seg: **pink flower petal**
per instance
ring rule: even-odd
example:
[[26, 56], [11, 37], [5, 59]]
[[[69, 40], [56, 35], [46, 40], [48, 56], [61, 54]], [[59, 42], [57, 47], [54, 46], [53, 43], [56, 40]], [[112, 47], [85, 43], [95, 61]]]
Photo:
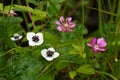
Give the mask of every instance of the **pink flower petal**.
[[98, 38], [97, 43], [98, 46], [101, 47], [105, 47], [107, 44], [105, 40], [103, 39], [105, 38]]
[[87, 43], [87, 46], [91, 47], [95, 47], [89, 43]]
[[69, 22], [67, 23], [71, 22], [72, 18], [71, 17], [67, 17], [69, 18], [66, 18], [66, 22]]
[[90, 43], [93, 47], [96, 43], [96, 38], [92, 38], [91, 42]]
[[60, 20], [63, 24], [64, 20], [64, 17], [62, 16], [61, 15]]
[[60, 26], [62, 24], [58, 21], [56, 21], [55, 24]]
[[58, 25], [57, 30], [62, 31], [62, 27], [60, 25], [59, 27]]
[[76, 24], [71, 22], [69, 27], [72, 28], [74, 28]]
[[99, 51], [106, 51], [106, 49], [104, 48], [100, 48]]

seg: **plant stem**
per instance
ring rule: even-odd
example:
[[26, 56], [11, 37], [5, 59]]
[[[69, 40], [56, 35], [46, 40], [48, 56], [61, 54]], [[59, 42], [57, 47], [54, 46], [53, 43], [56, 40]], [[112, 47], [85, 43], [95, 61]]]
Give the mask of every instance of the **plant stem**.
[[40, 9], [40, 0], [38, 0], [38, 9]]
[[96, 0], [98, 1], [98, 5], [99, 15], [99, 30], [101, 37], [102, 35], [102, 31], [103, 33], [102, 28], [102, 15], [101, 11], [102, 9], [101, 4], [101, 0]]
[[[84, 10], [84, 5], [82, 5], [82, 28], [84, 28], [85, 19], [84, 21], [85, 17], [84, 13], [85, 15]], [[84, 0], [82, 0], [82, 3], [84, 3]], [[83, 32], [82, 34], [82, 40], [83, 38]]]
[[[36, 23], [32, 20], [32, 16], [30, 12], [28, 12], [28, 14], [31, 20], [33, 28], [35, 28], [35, 24], [33, 23]], [[26, 0], [26, 6], [29, 7], [29, 5], [28, 0]]]

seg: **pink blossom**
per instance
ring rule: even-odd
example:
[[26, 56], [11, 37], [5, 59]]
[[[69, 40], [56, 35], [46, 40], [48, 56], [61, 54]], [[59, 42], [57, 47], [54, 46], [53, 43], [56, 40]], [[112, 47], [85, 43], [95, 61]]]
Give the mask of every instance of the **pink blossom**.
[[56, 21], [55, 23], [58, 27], [57, 26], [57, 30], [65, 32], [72, 32], [73, 30], [71, 29], [75, 27], [75, 23], [73, 21], [72, 23], [72, 18], [70, 17], [66, 18], [66, 21], [62, 15], [59, 20], [60, 21]]
[[105, 46], [106, 48], [107, 44], [105, 40], [103, 39], [105, 38], [101, 38], [95, 39], [97, 38], [92, 38], [91, 42], [86, 45], [93, 48], [91, 49], [96, 53], [103, 52], [101, 51], [106, 51]]

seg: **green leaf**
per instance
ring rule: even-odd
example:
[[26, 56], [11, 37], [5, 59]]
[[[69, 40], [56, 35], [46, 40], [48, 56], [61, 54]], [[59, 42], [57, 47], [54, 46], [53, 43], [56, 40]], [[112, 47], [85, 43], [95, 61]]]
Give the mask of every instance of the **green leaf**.
[[77, 72], [75, 71], [71, 71], [69, 72], [69, 76], [72, 80], [77, 74]]
[[80, 66], [76, 71], [80, 73], [87, 74], [94, 74], [95, 72], [94, 68], [92, 68], [92, 66], [88, 64], [83, 64], [85, 65]]
[[86, 58], [86, 53], [83, 53], [82, 56], [82, 58]]
[[50, 44], [56, 45], [59, 41], [55, 34], [54, 35], [49, 33], [50, 32], [44, 32], [44, 35], [45, 43]]
[[81, 6], [85, 6], [89, 4], [89, 1], [87, 0], [85, 0], [81, 2]]
[[0, 3], [0, 11], [3, 11], [3, 5], [4, 4]]
[[55, 70], [48, 70], [50, 71], [46, 71], [46, 73], [42, 74], [42, 76], [38, 79], [41, 80], [56, 80], [54, 79], [55, 75]]
[[34, 9], [30, 7], [27, 6], [15, 5], [15, 8], [17, 8], [21, 10], [22, 11], [30, 12], [38, 17], [40, 21], [41, 20], [44, 19], [46, 16], [46, 12], [42, 11], [43, 10]]
[[70, 54], [79, 54], [82, 58], [86, 58], [86, 53], [84, 53], [84, 46], [83, 45], [79, 46], [74, 44], [72, 44], [73, 48], [70, 52]]
[[61, 62], [57, 63], [55, 67], [56, 67], [57, 71], [59, 71], [63, 69], [69, 65], [71, 63], [65, 62]]

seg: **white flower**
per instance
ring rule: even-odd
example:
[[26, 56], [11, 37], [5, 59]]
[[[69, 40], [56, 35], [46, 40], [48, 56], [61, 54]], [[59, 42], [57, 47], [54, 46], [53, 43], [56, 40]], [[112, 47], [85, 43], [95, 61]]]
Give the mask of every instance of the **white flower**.
[[56, 53], [55, 50], [53, 47], [49, 47], [51, 48], [41, 50], [41, 54], [47, 61], [51, 61], [55, 58], [56, 58], [60, 55], [57, 51]]
[[29, 45], [30, 46], [36, 46], [40, 45], [44, 42], [43, 38], [43, 34], [41, 33], [36, 33], [36, 34], [33, 32], [29, 32], [27, 33], [27, 37]]
[[15, 10], [10, 10], [10, 11], [8, 16], [12, 16], [17, 15], [14, 11]]
[[9, 16], [13, 16], [18, 14], [13, 11], [15, 10], [9, 10], [11, 11], [6, 10], [5, 12], [4, 10], [4, 14], [7, 14]]
[[12, 36], [14, 37], [9, 38], [13, 41], [16, 41], [21, 39], [22, 37], [22, 35], [20, 35], [17, 33], [16, 33]]

